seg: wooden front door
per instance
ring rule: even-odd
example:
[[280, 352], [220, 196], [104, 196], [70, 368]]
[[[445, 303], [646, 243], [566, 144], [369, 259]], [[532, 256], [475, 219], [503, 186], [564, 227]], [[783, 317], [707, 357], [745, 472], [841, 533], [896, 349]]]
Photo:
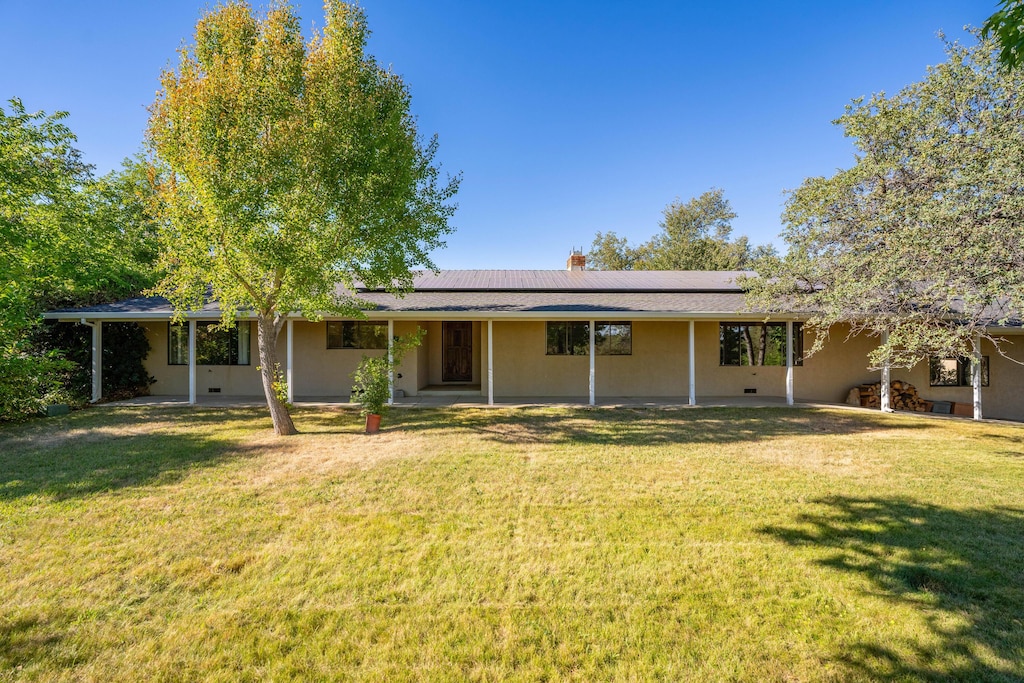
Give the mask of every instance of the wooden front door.
[[442, 321], [442, 338], [443, 342], [442, 357], [442, 382], [470, 382], [472, 378], [472, 322], [452, 322]]

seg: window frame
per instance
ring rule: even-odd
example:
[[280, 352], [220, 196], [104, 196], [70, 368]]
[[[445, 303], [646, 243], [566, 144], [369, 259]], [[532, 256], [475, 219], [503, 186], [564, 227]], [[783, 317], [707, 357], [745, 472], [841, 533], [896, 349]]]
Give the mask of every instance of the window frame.
[[[196, 366], [211, 367], [250, 366], [252, 362], [252, 341], [251, 322], [247, 320], [237, 322], [229, 328], [224, 326], [218, 321], [196, 321]], [[185, 366], [189, 365], [188, 348], [189, 327], [187, 323], [168, 323], [168, 349], [167, 362], [169, 366]], [[227, 334], [227, 362], [200, 362], [205, 354], [199, 347], [208, 340], [200, 336], [200, 329], [205, 331], [212, 327], [217, 329], [212, 334]], [[246, 346], [244, 355], [241, 350], [243, 338]], [[246, 362], [241, 362], [243, 355]]]
[[[568, 320], [547, 320], [545, 324], [545, 356], [589, 356], [590, 321]], [[620, 356], [632, 356], [632, 320], [595, 320], [595, 355]], [[617, 350], [613, 347], [615, 335], [600, 331], [613, 327], [628, 328], [628, 351]], [[562, 338], [552, 345], [553, 333], [558, 334], [552, 327], [562, 326]], [[562, 351], [552, 350], [557, 348], [563, 349]]]
[[[369, 320], [339, 320], [335, 321], [326, 321], [325, 328], [326, 333], [325, 340], [326, 349], [333, 350], [353, 349], [358, 350], [384, 350], [388, 349], [387, 330], [387, 321]], [[369, 336], [363, 330], [374, 327], [377, 331], [375, 336], [380, 336], [383, 346], [365, 345], [365, 341]], [[338, 330], [332, 335], [331, 326], [338, 326]], [[340, 339], [340, 344], [332, 344], [332, 336], [334, 340]]]
[[[719, 367], [786, 367], [786, 330], [787, 322], [719, 321]], [[742, 362], [746, 359], [745, 344], [745, 337], [742, 329], [750, 327], [762, 328], [761, 335], [771, 335], [771, 330], [778, 330], [775, 341], [778, 347], [774, 352], [770, 347], [766, 348], [765, 361], [770, 357], [780, 357], [779, 362], [767, 362], [761, 365], [752, 365]], [[802, 322], [793, 321], [793, 367], [799, 367], [803, 365], [804, 355], [804, 338]], [[739, 362], [727, 362], [725, 332], [726, 328], [732, 328], [739, 341], [733, 354], [733, 349], [729, 349], [729, 357], [734, 355]]]
[[[632, 356], [632, 321], [595, 321], [595, 347], [596, 355], [625, 356]], [[629, 331], [625, 335], [628, 348], [623, 351], [621, 345], [617, 350], [614, 345], [614, 336], [609, 332], [602, 333], [602, 328], [608, 330], [611, 328], [621, 328], [624, 327]]]
[[180, 366], [189, 364], [189, 354], [188, 341], [189, 329], [187, 324], [180, 324], [168, 323], [168, 347], [167, 362], [169, 366]]
[[[929, 357], [928, 361], [929, 381], [929, 386], [935, 388], [973, 387], [973, 381], [971, 370], [972, 362], [970, 357], [962, 357], [958, 358], [950, 357]], [[950, 361], [956, 362], [955, 383], [940, 382], [936, 383], [935, 369], [937, 364]], [[989, 356], [982, 355], [982, 387], [990, 387], [990, 367]]]

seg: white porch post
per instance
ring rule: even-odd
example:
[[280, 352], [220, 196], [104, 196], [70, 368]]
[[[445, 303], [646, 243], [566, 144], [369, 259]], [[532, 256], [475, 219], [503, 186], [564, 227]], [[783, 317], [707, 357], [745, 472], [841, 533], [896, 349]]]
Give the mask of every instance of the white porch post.
[[189, 405], [196, 405], [196, 393], [197, 389], [196, 382], [196, 322], [193, 318], [188, 321], [188, 339], [189, 395]]
[[493, 373], [493, 321], [489, 319], [487, 322], [487, 364], [488, 405], [494, 405]]
[[982, 384], [982, 366], [981, 343], [980, 335], [976, 335], [973, 344], [972, 371], [973, 401], [973, 419], [980, 420], [983, 418], [982, 407], [982, 396], [981, 392]]
[[293, 347], [294, 331], [293, 320], [289, 318], [287, 322], [286, 359], [286, 371], [287, 399], [288, 403], [294, 403], [293, 373], [294, 359]]
[[387, 356], [389, 368], [388, 381], [388, 404], [391, 405], [394, 403], [394, 372], [392, 364], [393, 360], [394, 330], [394, 323], [393, 319], [388, 319], [388, 343]]
[[794, 405], [794, 389], [793, 340], [793, 321], [787, 321], [786, 326], [786, 395], [787, 405]]
[[[891, 406], [890, 393], [890, 367], [887, 361], [883, 366], [881, 371], [880, 394], [880, 408], [882, 412], [894, 412]], [[888, 343], [888, 332], [882, 332], [882, 343]]]
[[695, 324], [694, 320], [689, 320], [689, 338], [688, 351], [689, 363], [688, 380], [689, 386], [688, 403], [692, 406], [696, 405], [695, 364]]
[[595, 388], [595, 320], [589, 321], [589, 403], [592, 407], [596, 403]]
[[95, 403], [102, 399], [102, 321], [97, 320], [92, 325], [92, 402]]

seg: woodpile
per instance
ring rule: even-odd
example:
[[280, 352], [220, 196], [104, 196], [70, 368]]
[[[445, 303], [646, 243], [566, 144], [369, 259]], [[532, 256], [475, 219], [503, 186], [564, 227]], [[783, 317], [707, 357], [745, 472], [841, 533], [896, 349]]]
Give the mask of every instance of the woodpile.
[[[893, 380], [890, 385], [890, 407], [895, 410], [922, 412], [930, 412], [932, 403], [920, 397], [916, 388], [912, 384], [898, 380]], [[849, 392], [848, 403], [865, 407], [877, 409], [881, 408], [881, 382], [870, 384], [865, 384], [855, 387]]]

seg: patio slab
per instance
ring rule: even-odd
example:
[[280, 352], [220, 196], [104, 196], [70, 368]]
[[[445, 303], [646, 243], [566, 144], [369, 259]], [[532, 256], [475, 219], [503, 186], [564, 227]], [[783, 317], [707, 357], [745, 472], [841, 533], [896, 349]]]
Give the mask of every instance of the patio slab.
[[[487, 398], [476, 393], [447, 392], [443, 395], [407, 396], [395, 400], [394, 406], [400, 408], [429, 407], [488, 407]], [[496, 397], [494, 407], [500, 408], [539, 406], [589, 407], [588, 397], [545, 397], [526, 396], [522, 397]], [[597, 399], [596, 407], [610, 408], [619, 407], [689, 407], [687, 397], [609, 397]], [[786, 406], [786, 399], [778, 397], [698, 397], [698, 407], [773, 407]], [[202, 396], [197, 398], [197, 407], [257, 407], [266, 405], [263, 396], [226, 397], [214, 397]], [[122, 401], [98, 404], [104, 406], [148, 405], [153, 406], [189, 406], [186, 396], [145, 396]], [[325, 396], [300, 396], [294, 402], [295, 407], [316, 407], [321, 406], [354, 407], [358, 405], [337, 397]], [[801, 403], [806, 407], [813, 404]]]

